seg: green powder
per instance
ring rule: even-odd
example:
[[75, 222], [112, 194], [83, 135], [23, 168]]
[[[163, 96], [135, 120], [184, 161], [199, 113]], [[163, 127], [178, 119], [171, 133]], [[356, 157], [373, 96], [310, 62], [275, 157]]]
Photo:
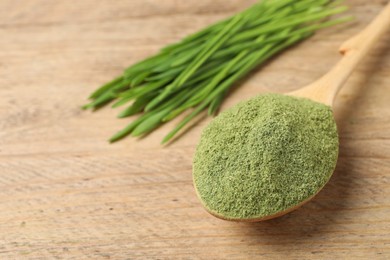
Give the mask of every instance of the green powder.
[[277, 94], [268, 94], [256, 97], [248, 101], [240, 103], [216, 117], [204, 130], [195, 154], [193, 169], [194, 183], [199, 196], [207, 210], [215, 215], [227, 219], [251, 219], [276, 214], [300, 203], [316, 194], [328, 181], [336, 165], [338, 153], [338, 137], [336, 125], [330, 107], [307, 99], [298, 98]]

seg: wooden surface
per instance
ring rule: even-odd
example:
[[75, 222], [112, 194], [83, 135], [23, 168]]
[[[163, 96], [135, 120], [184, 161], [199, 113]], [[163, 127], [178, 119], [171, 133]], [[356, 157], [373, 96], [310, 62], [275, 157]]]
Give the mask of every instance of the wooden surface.
[[[77, 0], [0, 0], [0, 259], [276, 259], [390, 259], [390, 66], [390, 32], [357, 70], [337, 98], [335, 112], [340, 132], [341, 151], [337, 169], [329, 184], [314, 200], [295, 212], [274, 220], [253, 224], [231, 223], [214, 218], [205, 212], [196, 198], [191, 179], [191, 159], [201, 131], [209, 119], [203, 120], [176, 142], [165, 148], [159, 145], [160, 140], [178, 121], [173, 122], [142, 140], [128, 139], [111, 146], [105, 140], [129, 121], [114, 119], [118, 111], [107, 109], [94, 113], [79, 110], [89, 93], [99, 85], [119, 74], [126, 65], [154, 53], [160, 48], [212, 22], [225, 17], [252, 4], [256, 0], [163, 0]], [[351, 11], [357, 18], [356, 23], [323, 31], [308, 41], [292, 49], [260, 69], [226, 100], [222, 109], [262, 92], [287, 92], [308, 84], [326, 72], [339, 58], [337, 50], [341, 42], [365, 26], [380, 10], [387, 0], [350, 0]]]

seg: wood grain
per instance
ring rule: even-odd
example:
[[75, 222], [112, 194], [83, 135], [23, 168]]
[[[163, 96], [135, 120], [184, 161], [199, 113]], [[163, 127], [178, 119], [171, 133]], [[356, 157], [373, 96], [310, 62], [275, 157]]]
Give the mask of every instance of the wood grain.
[[[143, 140], [128, 139], [111, 146], [105, 140], [113, 133], [127, 124], [128, 120], [114, 119], [118, 111], [104, 108], [96, 114], [79, 110], [89, 93], [99, 85], [119, 74], [124, 67], [155, 52], [161, 47], [252, 4], [256, 0], [196, 0], [179, 1], [173, 0], [103, 0], [59, 1], [43, 0], [0, 0], [0, 259], [298, 259], [390, 259], [390, 101], [390, 32], [357, 70], [336, 99], [335, 112], [340, 132], [341, 151], [337, 169], [330, 182], [314, 200], [298, 210], [283, 217], [262, 223], [251, 224], [226, 222], [212, 217], [203, 210], [195, 195], [191, 179], [191, 159], [201, 130], [210, 119], [202, 120], [172, 145], [162, 148], [159, 142], [178, 121], [171, 122]], [[339, 44], [366, 26], [388, 1], [378, 0], [350, 0], [351, 12], [358, 19], [352, 24], [322, 31], [306, 42], [288, 51], [248, 78], [224, 103], [223, 110], [242, 100], [262, 92], [288, 92], [310, 83], [326, 72], [339, 58], [337, 51]]]

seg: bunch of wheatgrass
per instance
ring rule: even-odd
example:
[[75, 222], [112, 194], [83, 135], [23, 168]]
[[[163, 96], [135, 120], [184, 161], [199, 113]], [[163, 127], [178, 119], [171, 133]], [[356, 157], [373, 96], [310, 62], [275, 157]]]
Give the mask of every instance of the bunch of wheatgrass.
[[227, 19], [216, 23], [200, 31], [185, 38], [181, 41], [163, 48], [157, 55], [153, 56], [127, 68], [122, 75], [98, 89], [90, 95], [91, 102], [83, 107], [87, 109], [96, 109], [114, 100], [113, 107], [128, 105], [119, 115], [120, 119], [140, 113], [139, 117], [132, 122], [125, 128], [113, 136], [109, 141], [114, 142], [128, 135], [139, 136], [149, 133], [162, 124], [173, 119], [185, 111], [192, 109], [185, 118], [163, 139], [163, 143], [168, 141], [189, 122], [207, 108], [208, 114], [212, 115], [216, 112], [232, 85], [256, 67], [271, 57], [292, 45], [309, 37], [317, 30], [347, 21], [351, 17], [332, 19], [326, 19], [333, 15], [344, 12], [347, 8], [331, 0], [264, 0], [255, 4], [246, 10]]

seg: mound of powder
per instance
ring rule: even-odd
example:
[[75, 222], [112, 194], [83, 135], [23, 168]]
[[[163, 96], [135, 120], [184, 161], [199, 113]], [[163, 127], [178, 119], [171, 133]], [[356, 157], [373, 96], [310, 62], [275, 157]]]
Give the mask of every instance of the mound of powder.
[[211, 213], [224, 219], [239, 220], [260, 218], [282, 212], [291, 207], [297, 205], [316, 194], [329, 180], [336, 165], [338, 154], [338, 137], [336, 124], [330, 107], [310, 100], [277, 94], [267, 94], [258, 96], [248, 101], [242, 102], [219, 115], [204, 129], [194, 157], [193, 168], [193, 176], [195, 187], [200, 198], [206, 209]]

